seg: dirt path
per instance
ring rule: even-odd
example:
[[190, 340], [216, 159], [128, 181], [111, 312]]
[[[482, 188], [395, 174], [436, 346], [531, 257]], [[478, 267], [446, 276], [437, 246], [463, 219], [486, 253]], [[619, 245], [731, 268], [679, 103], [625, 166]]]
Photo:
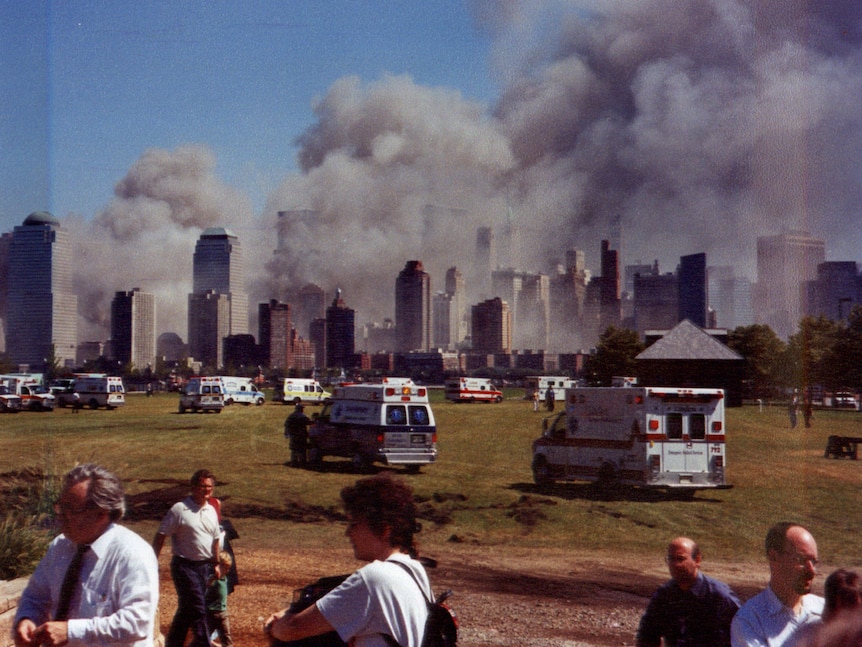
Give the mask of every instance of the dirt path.
[[[524, 552], [500, 558], [499, 551], [484, 548], [453, 546], [438, 566], [430, 572], [436, 591], [451, 588], [454, 592], [451, 602], [461, 624], [459, 644], [465, 647], [599, 647], [633, 645], [637, 625], [650, 595], [667, 574], [655, 558], [646, 567], [593, 554], [556, 551], [552, 553]], [[235, 547], [241, 582], [229, 600], [234, 639], [238, 647], [266, 645], [261, 632], [262, 619], [269, 613], [288, 604], [293, 590], [326, 575], [351, 572], [359, 565], [343, 551], [290, 551], [265, 551]], [[761, 574], [742, 564], [709, 573], [730, 582], [744, 599], [760, 588], [756, 585], [739, 590], [738, 580], [762, 582]], [[165, 561], [162, 565], [162, 631], [166, 632], [175, 607], [175, 598]]]

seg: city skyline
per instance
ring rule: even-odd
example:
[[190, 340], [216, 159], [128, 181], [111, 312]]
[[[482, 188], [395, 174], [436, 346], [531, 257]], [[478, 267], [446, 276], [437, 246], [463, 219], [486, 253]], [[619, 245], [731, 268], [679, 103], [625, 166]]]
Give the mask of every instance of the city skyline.
[[[587, 250], [586, 266], [598, 275], [601, 261], [591, 252], [622, 223], [620, 264], [658, 261], [670, 268], [682, 254], [707, 253], [711, 265], [730, 265], [754, 281], [756, 238], [799, 228], [827, 241], [826, 259], [859, 261], [862, 129], [856, 108], [862, 95], [862, 8], [850, 3], [758, 3], [753, 0], [692, 0], [683, 11], [668, 11], [666, 2], [470, 2], [379, 5], [353, 16], [345, 2], [140, 5], [46, 2], [0, 4], [5, 33], [2, 81], [9, 99], [0, 128], [5, 157], [0, 169], [0, 221], [8, 232], [30, 212], [51, 209], [74, 242], [74, 277], [84, 339], [103, 337], [110, 318], [110, 294], [138, 286], [159, 298], [159, 330], [183, 331], [191, 265], [187, 251], [204, 229], [221, 226], [236, 231], [248, 253], [250, 303], [286, 298], [290, 288], [314, 282], [329, 291], [342, 288], [363, 322], [391, 317], [391, 301], [378, 299], [380, 277], [394, 276], [405, 259], [422, 259], [437, 285], [447, 267], [459, 267], [471, 278], [477, 228], [492, 227], [499, 266], [541, 272], [571, 249]], [[271, 255], [279, 211], [314, 214], [288, 224], [280, 254]]]

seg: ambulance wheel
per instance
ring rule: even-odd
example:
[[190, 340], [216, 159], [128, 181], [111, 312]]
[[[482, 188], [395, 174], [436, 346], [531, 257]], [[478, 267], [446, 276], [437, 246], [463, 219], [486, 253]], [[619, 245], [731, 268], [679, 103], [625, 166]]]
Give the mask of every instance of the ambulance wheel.
[[186, 412], [186, 408], [181, 404], [179, 404], [179, 409], [178, 409], [180, 414], [184, 414]]
[[553, 480], [551, 477], [550, 469], [547, 460], [544, 456], [538, 456], [533, 462], [532, 468], [534, 481], [537, 486], [541, 488], [548, 488], [553, 484]]
[[610, 462], [606, 462], [599, 468], [598, 477], [598, 483], [604, 486], [608, 486], [616, 484], [617, 480], [616, 468]]
[[368, 470], [369, 466], [368, 462], [362, 454], [358, 452], [355, 452], [352, 457], [351, 460], [353, 471], [357, 473], [362, 473]]
[[323, 459], [323, 454], [318, 447], [314, 446], [309, 446], [307, 453], [307, 459], [309, 464], [313, 465], [318, 466], [322, 463]]
[[91, 399], [89, 403], [89, 405], [92, 410], [96, 410], [98, 407], [98, 401], [95, 399]]
[[496, 396], [494, 400], [495, 403], [501, 403], [503, 398], [501, 397], [503, 396]]
[[232, 405], [234, 401], [232, 398], [228, 398], [228, 399], [224, 401], [224, 406], [228, 406]]

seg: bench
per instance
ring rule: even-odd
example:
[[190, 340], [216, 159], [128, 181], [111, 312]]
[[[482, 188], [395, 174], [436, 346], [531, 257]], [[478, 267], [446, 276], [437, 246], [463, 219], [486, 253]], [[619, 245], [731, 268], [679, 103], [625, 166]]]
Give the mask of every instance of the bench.
[[824, 455], [825, 458], [851, 458], [853, 461], [858, 459], [857, 445], [862, 443], [862, 437], [850, 437], [831, 435], [828, 439]]

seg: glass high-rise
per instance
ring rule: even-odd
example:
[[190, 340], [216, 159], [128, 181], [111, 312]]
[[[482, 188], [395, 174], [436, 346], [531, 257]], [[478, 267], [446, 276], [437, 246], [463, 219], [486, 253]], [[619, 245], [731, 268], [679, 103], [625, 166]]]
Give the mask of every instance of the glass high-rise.
[[[222, 359], [222, 342], [225, 335], [248, 334], [248, 299], [244, 284], [244, 262], [242, 248], [237, 237], [226, 228], [209, 228], [202, 233], [196, 245], [193, 260], [193, 292], [189, 296], [189, 344], [192, 357], [214, 368], [220, 367]], [[218, 317], [218, 321], [211, 321], [212, 317]]]
[[156, 354], [156, 313], [155, 298], [153, 294], [142, 292], [138, 287], [132, 290], [116, 292], [111, 305], [111, 337], [115, 359], [123, 364], [131, 364], [135, 369], [144, 370], [148, 367], [155, 370]]
[[25, 219], [22, 225], [15, 227], [9, 247], [6, 337], [6, 350], [10, 361], [16, 365], [26, 365], [34, 372], [45, 371], [52, 357], [59, 366], [74, 366], [77, 341], [77, 298], [72, 289], [72, 253], [69, 233], [61, 229], [59, 221], [48, 212], [34, 212]]

